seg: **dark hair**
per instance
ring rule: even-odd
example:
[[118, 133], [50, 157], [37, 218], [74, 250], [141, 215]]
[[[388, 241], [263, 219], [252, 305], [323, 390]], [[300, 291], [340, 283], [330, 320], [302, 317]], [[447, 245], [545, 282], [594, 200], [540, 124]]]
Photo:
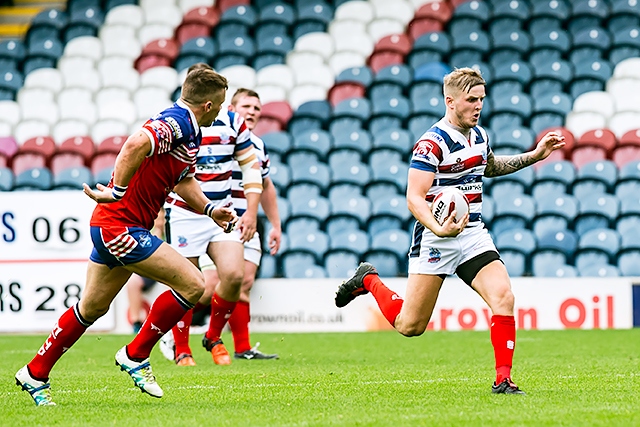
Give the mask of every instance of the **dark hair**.
[[212, 96], [219, 91], [228, 89], [228, 84], [227, 79], [214, 71], [210, 68], [198, 68], [188, 73], [182, 87], [181, 98], [190, 105], [198, 105], [211, 100]]
[[199, 62], [200, 63], [196, 63], [190, 66], [187, 71], [187, 74], [190, 73], [195, 70], [206, 69], [213, 70], [213, 68], [209, 65], [207, 63]]

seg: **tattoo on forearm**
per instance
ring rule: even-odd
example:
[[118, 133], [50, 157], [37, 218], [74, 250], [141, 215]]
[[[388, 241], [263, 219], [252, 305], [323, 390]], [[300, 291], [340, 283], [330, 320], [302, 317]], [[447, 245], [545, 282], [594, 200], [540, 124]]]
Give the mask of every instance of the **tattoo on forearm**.
[[492, 153], [490, 153], [487, 160], [484, 176], [489, 177], [493, 177], [505, 175], [513, 173], [535, 163], [536, 161], [530, 153], [525, 153], [512, 156], [496, 156]]

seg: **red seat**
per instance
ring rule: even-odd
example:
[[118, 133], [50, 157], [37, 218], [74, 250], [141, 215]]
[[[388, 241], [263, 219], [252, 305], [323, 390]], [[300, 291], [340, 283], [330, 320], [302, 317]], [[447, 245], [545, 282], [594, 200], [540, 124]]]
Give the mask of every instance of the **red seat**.
[[636, 145], [624, 145], [614, 149], [611, 157], [613, 162], [617, 165], [619, 169], [625, 165], [630, 162], [636, 161], [640, 161], [640, 146]]
[[374, 52], [385, 51], [390, 51], [399, 53], [405, 57], [411, 51], [412, 47], [412, 43], [409, 37], [405, 34], [394, 34], [392, 35], [386, 36], [379, 40], [376, 44], [374, 48]]
[[460, 5], [468, 2], [471, 0], [449, 0], [449, 2], [454, 9], [458, 7]]
[[135, 62], [135, 67], [137, 71], [141, 74], [148, 69], [160, 66], [165, 66], [170, 67], [172, 63], [171, 59], [165, 56], [152, 55], [144, 55], [139, 57]]
[[251, 0], [220, 0], [215, 3], [221, 12], [222, 13], [228, 9], [235, 6], [242, 5], [249, 5], [251, 4]]
[[283, 130], [283, 128], [279, 120], [274, 119], [267, 117], [262, 117], [256, 126], [253, 130], [253, 133], [258, 136], [261, 136], [271, 132], [275, 132]]
[[570, 154], [573, 149], [575, 145], [575, 138], [572, 132], [567, 129], [563, 127], [554, 127], [545, 129], [538, 133], [536, 138], [536, 142], [540, 141], [543, 136], [547, 133], [552, 131], [556, 132], [565, 137], [565, 146], [561, 149], [565, 153], [564, 158], [570, 158]]
[[640, 129], [635, 129], [637, 130], [632, 130], [627, 132], [620, 138], [618, 146], [625, 146], [629, 145], [634, 146], [640, 146]]
[[538, 162], [533, 165], [536, 170], [538, 169], [545, 164], [563, 160], [565, 160], [565, 152], [562, 150], [556, 150], [550, 154], [550, 156], [543, 160]]
[[94, 156], [91, 162], [91, 172], [95, 175], [100, 171], [107, 168], [112, 168], [114, 167], [117, 154], [109, 152], [103, 152]]
[[365, 96], [366, 89], [362, 84], [351, 82], [340, 82], [342, 83], [337, 83], [330, 89], [328, 94], [328, 98], [330, 102], [334, 107], [340, 102], [346, 99], [351, 98], [361, 98]]
[[140, 56], [154, 55], [167, 57], [170, 61], [174, 61], [177, 57], [179, 53], [179, 47], [176, 41], [172, 39], [163, 38], [155, 40], [147, 44], [143, 49]]
[[607, 156], [607, 151], [602, 147], [590, 145], [575, 146], [571, 155], [571, 160], [578, 169], [584, 165], [591, 162], [599, 160], [606, 160]]
[[293, 114], [293, 112], [289, 104], [285, 101], [276, 101], [274, 102], [270, 102], [263, 105], [262, 104], [261, 119], [268, 118], [274, 119], [280, 122], [282, 128], [285, 128], [288, 122]]
[[9, 160], [18, 150], [18, 145], [16, 141], [13, 137], [9, 136], [7, 137], [0, 137], [0, 155], [5, 157]]
[[194, 23], [207, 25], [210, 28], [216, 26], [220, 20], [220, 13], [218, 9], [214, 7], [203, 7], [205, 6], [195, 8], [187, 12], [183, 17], [182, 23], [186, 24], [189, 23]]
[[443, 31], [444, 27], [443, 23], [438, 20], [430, 18], [414, 18], [408, 25], [407, 30], [407, 34], [415, 41], [419, 37], [424, 34], [431, 32], [438, 32]]
[[402, 64], [404, 61], [404, 56], [398, 52], [388, 51], [377, 51], [372, 54], [369, 58], [368, 63], [369, 67], [376, 73], [383, 68], [391, 65]]
[[211, 32], [211, 28], [205, 24], [191, 23], [182, 23], [175, 31], [175, 35], [176, 39], [180, 45], [184, 44], [188, 40], [199, 37], [209, 37]]
[[128, 137], [126, 136], [115, 136], [107, 138], [98, 144], [96, 151], [96, 154], [107, 153], [113, 153], [117, 154]]
[[40, 136], [38, 137], [30, 138], [22, 144], [19, 148], [19, 152], [28, 152], [39, 153], [43, 155], [47, 160], [56, 152], [57, 148], [53, 138], [46, 136]]
[[58, 148], [58, 152], [70, 153], [74, 153], [79, 154], [84, 158], [86, 164], [89, 164], [91, 159], [94, 154], [96, 149], [94, 141], [90, 137], [86, 136], [78, 136], [69, 138], [62, 142]]
[[33, 168], [45, 168], [47, 161], [46, 157], [42, 153], [30, 152], [19, 152], [14, 155], [12, 159], [12, 169], [15, 176], [26, 170]]
[[603, 148], [608, 155], [617, 145], [617, 140], [615, 135], [610, 129], [594, 129], [583, 134], [576, 142], [574, 149], [584, 146], [594, 146]]
[[3, 155], [1, 153], [0, 156], [0, 168], [8, 167], [9, 161], [9, 159]]
[[53, 156], [50, 161], [50, 169], [54, 175], [58, 174], [62, 170], [72, 167], [85, 167], [85, 160], [83, 156], [78, 153], [66, 152], [61, 152], [63, 153], [58, 153]]
[[428, 18], [437, 20], [444, 24], [448, 23], [453, 13], [453, 9], [449, 3], [445, 1], [440, 2], [433, 2], [425, 4], [418, 9], [415, 13], [414, 18]]

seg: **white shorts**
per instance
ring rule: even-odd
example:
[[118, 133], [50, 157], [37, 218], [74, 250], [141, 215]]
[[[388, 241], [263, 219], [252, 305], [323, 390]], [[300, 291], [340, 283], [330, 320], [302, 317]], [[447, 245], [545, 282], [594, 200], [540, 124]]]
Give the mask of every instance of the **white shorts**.
[[234, 230], [229, 233], [225, 233], [223, 228], [217, 225], [212, 219], [207, 216], [194, 213], [182, 208], [172, 205], [165, 205], [166, 217], [166, 238], [168, 243], [182, 255], [185, 257], [198, 257], [206, 253], [209, 243], [224, 241], [234, 241], [242, 244], [240, 231]]
[[459, 265], [483, 253], [490, 251], [497, 251], [492, 239], [487, 230], [482, 226], [468, 227], [456, 237], [450, 238], [442, 238], [435, 235], [426, 227], [418, 225], [425, 230], [417, 236], [414, 228], [414, 237], [410, 253], [408, 270], [409, 274], [449, 275], [454, 274]]
[[[253, 238], [248, 242], [244, 243], [244, 260], [252, 263], [258, 266], [260, 265], [262, 250], [261, 252], [260, 239], [259, 235], [256, 231]], [[199, 263], [201, 270], [208, 269], [215, 269], [215, 266], [212, 260], [211, 260], [207, 254], [200, 256]]]

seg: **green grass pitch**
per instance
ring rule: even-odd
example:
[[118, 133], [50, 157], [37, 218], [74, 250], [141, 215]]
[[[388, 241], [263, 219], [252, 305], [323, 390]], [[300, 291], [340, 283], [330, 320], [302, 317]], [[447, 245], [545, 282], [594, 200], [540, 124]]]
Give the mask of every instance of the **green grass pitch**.
[[[489, 388], [493, 379], [493, 355], [488, 332], [429, 332], [422, 336], [410, 339], [393, 332], [338, 334], [254, 334], [253, 341], [261, 341], [261, 350], [280, 353], [281, 359], [274, 361], [233, 361], [232, 366], [216, 366], [199, 344], [199, 337], [192, 335], [192, 346], [198, 367], [176, 367], [155, 349], [151, 359], [155, 374], [166, 395], [161, 399], [155, 399], [139, 391], [128, 376], [114, 366], [114, 354], [131, 336], [87, 334], [61, 360], [52, 373], [52, 394], [58, 406], [37, 408], [28, 395], [15, 386], [13, 374], [30, 359], [44, 340], [43, 336], [0, 335], [0, 426], [11, 426], [374, 426], [640, 426], [640, 330], [596, 331], [519, 331], [513, 379], [529, 394], [525, 396], [492, 395]], [[231, 345], [231, 337], [226, 335], [222, 338]]]

